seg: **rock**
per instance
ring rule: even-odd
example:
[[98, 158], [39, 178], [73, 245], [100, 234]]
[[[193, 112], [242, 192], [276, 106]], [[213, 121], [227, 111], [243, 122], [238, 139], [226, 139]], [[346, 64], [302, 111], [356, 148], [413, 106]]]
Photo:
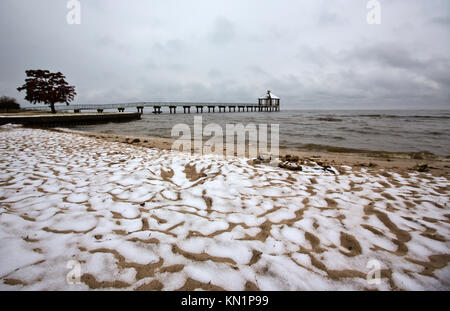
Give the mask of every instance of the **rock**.
[[299, 162], [299, 160], [300, 160], [298, 156], [295, 156], [287, 155], [283, 157], [280, 157], [280, 160], [286, 162], [286, 161], [289, 162]]
[[325, 171], [332, 172], [330, 173], [336, 174], [336, 173], [332, 168], [331, 166], [324, 166], [323, 169]]
[[302, 171], [302, 167], [300, 163], [293, 162], [287, 161], [283, 161], [285, 162], [281, 162], [277, 165], [281, 168], [282, 168], [294, 171]]
[[253, 162], [253, 164], [261, 164], [261, 160], [259, 159], [254, 159]]
[[[322, 162], [318, 161], [315, 163], [320, 166], [321, 166], [323, 171], [332, 172], [330, 173], [336, 174], [336, 173], [330, 165], [329, 166], [326, 162]], [[364, 164], [360, 164], [360, 166], [367, 166]]]
[[416, 170], [419, 172], [428, 172], [430, 171], [430, 167], [426, 164], [422, 165], [420, 165], [416, 166]]
[[423, 160], [427, 159], [431, 159], [436, 158], [436, 155], [428, 151], [422, 151], [418, 152], [414, 152], [410, 154], [411, 159]]
[[326, 163], [320, 161], [316, 161], [316, 164], [323, 167], [326, 166]]

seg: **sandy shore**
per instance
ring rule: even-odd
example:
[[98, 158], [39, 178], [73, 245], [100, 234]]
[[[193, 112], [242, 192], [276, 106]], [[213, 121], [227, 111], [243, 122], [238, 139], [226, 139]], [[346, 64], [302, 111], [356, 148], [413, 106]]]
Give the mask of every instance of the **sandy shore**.
[[[436, 156], [425, 153], [419, 153], [370, 152], [340, 152], [318, 151], [288, 148], [280, 148], [280, 157], [288, 155], [297, 156], [304, 160], [310, 159], [337, 167], [344, 166], [351, 166], [354, 171], [359, 170], [363, 168], [367, 171], [374, 173], [379, 173], [380, 171], [387, 170], [401, 174], [406, 174], [420, 171], [420, 167], [427, 166], [426, 172], [436, 176], [443, 176], [450, 180], [450, 159]], [[106, 140], [112, 142], [119, 142], [147, 148], [156, 148], [162, 150], [171, 150], [171, 146], [175, 139], [171, 138], [164, 138], [152, 136], [140, 136], [124, 135], [112, 133], [99, 133], [62, 129], [52, 129], [56, 131], [71, 132], [84, 136]]]
[[[390, 156], [381, 158], [307, 151], [299, 156], [332, 164], [333, 171], [324, 171], [321, 166], [312, 164], [296, 172], [266, 165], [253, 165], [246, 159], [224, 160], [212, 155], [192, 155], [170, 152], [171, 141], [128, 137], [112, 134], [73, 133], [62, 130], [30, 129], [7, 125], [0, 128], [0, 289], [21, 290], [76, 290], [99, 289], [164, 290], [222, 289], [229, 290], [416, 290], [450, 290], [450, 284], [450, 210], [450, 186], [447, 159], [420, 160]], [[380, 282], [375, 284], [366, 280], [373, 275], [379, 264]], [[440, 168], [424, 172], [415, 171], [416, 164]]]

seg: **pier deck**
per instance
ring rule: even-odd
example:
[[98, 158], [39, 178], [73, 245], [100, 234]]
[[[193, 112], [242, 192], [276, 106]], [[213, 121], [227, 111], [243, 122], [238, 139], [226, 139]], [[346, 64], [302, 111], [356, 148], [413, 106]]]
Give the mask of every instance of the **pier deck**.
[[[72, 111], [77, 113], [88, 110], [95, 110], [99, 113], [101, 113], [105, 110], [117, 109], [119, 112], [123, 112], [127, 109], [136, 109], [138, 113], [143, 113], [144, 108], [153, 108], [152, 113], [159, 114], [163, 112], [161, 108], [168, 108], [169, 113], [176, 113], [178, 108], [182, 109], [183, 113], [191, 113], [191, 107], [193, 112], [200, 113], [209, 112], [207, 113], [224, 112], [270, 112], [281, 111], [279, 106], [262, 105], [249, 103], [207, 103], [185, 102], [136, 102], [134, 103], [122, 103], [114, 104], [92, 105], [78, 105], [62, 106], [56, 107], [57, 111]], [[32, 110], [48, 110], [48, 107], [33, 107]]]

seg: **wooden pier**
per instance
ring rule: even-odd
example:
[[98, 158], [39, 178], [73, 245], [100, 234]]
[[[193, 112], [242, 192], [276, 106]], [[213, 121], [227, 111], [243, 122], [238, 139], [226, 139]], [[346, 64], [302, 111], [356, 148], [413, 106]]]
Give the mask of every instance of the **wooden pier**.
[[[240, 112], [276, 112], [281, 110], [279, 106], [252, 104], [242, 103], [244, 104], [210, 103], [165, 103], [157, 102], [153, 103], [147, 102], [140, 102], [136, 103], [113, 104], [95, 105], [75, 105], [59, 107], [56, 107], [57, 111], [72, 111], [75, 113], [79, 113], [83, 111], [90, 111], [94, 110], [101, 114], [106, 110], [117, 110], [118, 112], [133, 111], [142, 114], [145, 108], [150, 108], [150, 111], [154, 114], [162, 114], [165, 107], [168, 113], [173, 114], [180, 112], [187, 114], [193, 113]], [[36, 107], [32, 110], [47, 110], [49, 107]]]

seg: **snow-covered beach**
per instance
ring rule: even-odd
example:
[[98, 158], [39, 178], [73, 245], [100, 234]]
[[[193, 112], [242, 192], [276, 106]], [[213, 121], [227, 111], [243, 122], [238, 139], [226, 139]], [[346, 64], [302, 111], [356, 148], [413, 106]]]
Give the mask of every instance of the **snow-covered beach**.
[[[331, 173], [314, 166], [295, 172], [265, 165], [252, 165], [245, 159], [224, 160], [212, 155], [191, 155], [109, 141], [62, 131], [53, 131], [6, 125], [0, 128], [0, 290], [82, 290], [93, 289], [166, 290], [259, 290], [450, 290], [450, 210], [450, 183], [447, 177], [415, 172], [402, 174], [381, 170], [376, 173], [344, 167]], [[380, 268], [380, 284], [366, 281], [378, 263]], [[80, 283], [72, 281], [79, 271]]]

